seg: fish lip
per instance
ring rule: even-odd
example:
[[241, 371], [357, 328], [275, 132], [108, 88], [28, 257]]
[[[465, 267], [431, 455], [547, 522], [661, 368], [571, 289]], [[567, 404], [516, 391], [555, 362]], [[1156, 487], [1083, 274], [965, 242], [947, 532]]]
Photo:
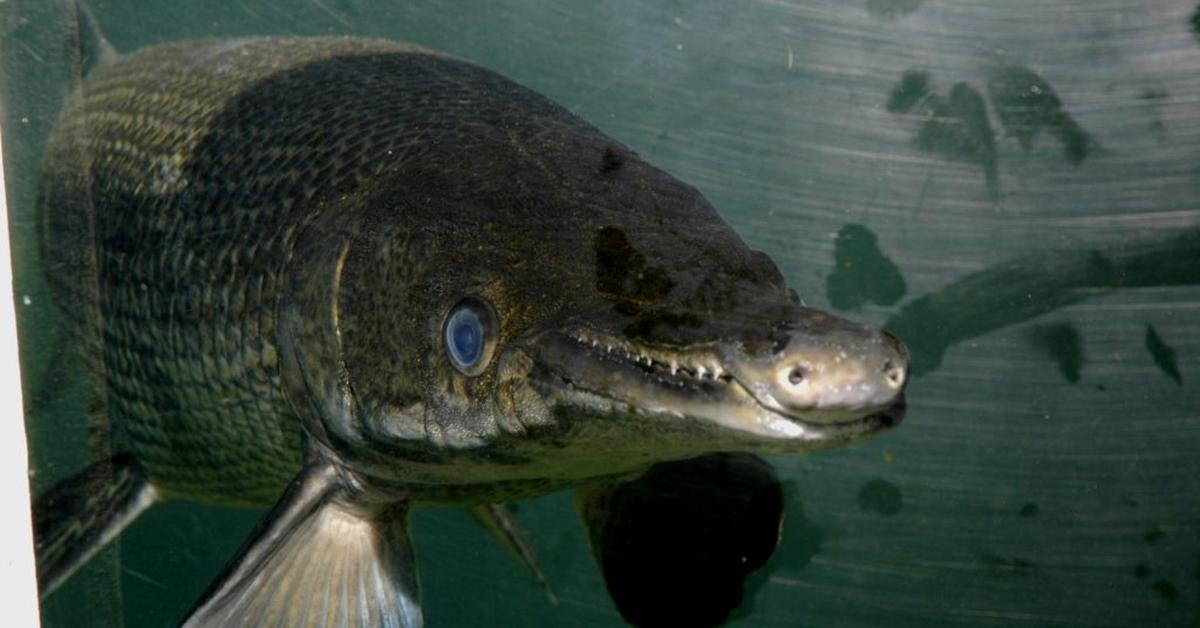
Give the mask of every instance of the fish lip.
[[[736, 375], [737, 370], [722, 363], [722, 352], [716, 341], [680, 348], [642, 345], [587, 327], [571, 327], [541, 334], [531, 343], [542, 367], [538, 385], [545, 397], [595, 410], [618, 412], [625, 408], [632, 414], [697, 419], [722, 425], [748, 437], [765, 452], [773, 451], [786, 452], [788, 441], [802, 441], [809, 446], [854, 441], [898, 425], [906, 414], [906, 403], [903, 391], [882, 407], [845, 412], [843, 417], [833, 420], [827, 416], [817, 419], [766, 405]], [[724, 411], [752, 417], [746, 424], [724, 421], [707, 413], [687, 412], [686, 407], [709, 403], [719, 412]], [[675, 397], [659, 407], [637, 405], [646, 401], [639, 396], [647, 389]], [[665, 357], [676, 355], [694, 360], [686, 370], [682, 366], [673, 374]], [[614, 390], [607, 375], [625, 378], [632, 374], [638, 375], [632, 385]], [[708, 369], [702, 374], [694, 367], [705, 362], [720, 369], [714, 372]], [[606, 373], [597, 381], [585, 381], [589, 371]]]
[[863, 420], [878, 423], [881, 429], [889, 429], [899, 425], [906, 418], [907, 408], [906, 393], [901, 391], [891, 404], [873, 413], [866, 416]]

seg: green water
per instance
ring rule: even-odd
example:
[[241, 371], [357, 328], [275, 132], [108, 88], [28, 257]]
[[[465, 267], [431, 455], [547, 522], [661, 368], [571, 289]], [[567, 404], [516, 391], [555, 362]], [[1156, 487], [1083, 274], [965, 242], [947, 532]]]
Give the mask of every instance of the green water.
[[[866, 444], [807, 457], [773, 460], [790, 495], [783, 544], [771, 564], [748, 584], [748, 600], [732, 623], [747, 626], [1195, 626], [1200, 624], [1200, 101], [1200, 44], [1196, 5], [1184, 2], [983, 0], [968, 3], [907, 0], [536, 2], [532, 0], [396, 2], [351, 0], [200, 2], [96, 1], [94, 11], [119, 51], [187, 37], [263, 34], [356, 34], [407, 40], [455, 54], [502, 73], [553, 98], [704, 193], [752, 246], [768, 252], [807, 302], [892, 328], [914, 351], [908, 418], [900, 428]], [[5, 157], [35, 490], [85, 465], [82, 379], [37, 269], [35, 196], [42, 145], [73, 82], [66, 12], [46, 0], [0, 1], [0, 63]], [[520, 504], [518, 514], [561, 601], [553, 607], [510, 556], [465, 514], [454, 510], [420, 511], [413, 523], [429, 625], [619, 625], [566, 494]], [[127, 532], [118, 551], [87, 568], [42, 606], [47, 626], [176, 623], [253, 527], [258, 515], [175, 503], [155, 507]]]

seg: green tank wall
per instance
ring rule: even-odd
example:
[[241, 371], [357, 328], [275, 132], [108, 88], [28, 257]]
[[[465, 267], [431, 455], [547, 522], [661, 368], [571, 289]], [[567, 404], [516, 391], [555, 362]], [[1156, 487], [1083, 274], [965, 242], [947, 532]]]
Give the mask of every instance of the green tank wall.
[[[751, 581], [734, 625], [889, 626], [1194, 626], [1200, 623], [1200, 174], [1200, 13], [1193, 2], [986, 0], [970, 3], [894, 0], [759, 2], [625, 0], [610, 2], [312, 0], [290, 3], [255, 0], [221, 3], [94, 1], [94, 12], [119, 51], [184, 38], [262, 34], [353, 34], [405, 40], [464, 57], [546, 94], [702, 192], [751, 245], [768, 253], [807, 302], [885, 326], [908, 342], [915, 363], [907, 419], [900, 428], [866, 444], [806, 457], [775, 459], [789, 501], [780, 552]], [[87, 453], [82, 380], [37, 267], [35, 199], [42, 146], [75, 80], [67, 15], [57, 1], [9, 0], [0, 4], [0, 93], [34, 490], [83, 467]], [[520, 504], [517, 511], [560, 601], [554, 607], [515, 561], [461, 510], [419, 511], [413, 525], [429, 625], [619, 625], [567, 493]], [[42, 606], [47, 626], [162, 626], [176, 623], [249, 533], [260, 514], [175, 503], [155, 507], [132, 527], [114, 550], [88, 567]]]

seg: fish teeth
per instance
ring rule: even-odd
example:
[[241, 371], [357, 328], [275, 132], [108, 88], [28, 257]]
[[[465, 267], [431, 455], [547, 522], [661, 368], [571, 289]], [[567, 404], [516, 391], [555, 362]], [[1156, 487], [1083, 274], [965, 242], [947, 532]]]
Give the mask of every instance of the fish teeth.
[[585, 346], [589, 345], [598, 351], [602, 348], [606, 354], [618, 356], [623, 359], [641, 365], [660, 368], [673, 376], [683, 376], [701, 380], [720, 381], [728, 375], [719, 363], [710, 361], [713, 356], [696, 356], [701, 362], [690, 362], [687, 355], [671, 350], [663, 350], [653, 355], [620, 340], [580, 330], [571, 335], [574, 339]]

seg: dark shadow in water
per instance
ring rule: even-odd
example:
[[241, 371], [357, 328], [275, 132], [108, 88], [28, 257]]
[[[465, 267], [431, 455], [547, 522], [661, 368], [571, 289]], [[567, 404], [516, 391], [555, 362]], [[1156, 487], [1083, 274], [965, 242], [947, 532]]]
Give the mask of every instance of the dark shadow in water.
[[1156, 366], [1178, 384], [1182, 386], [1182, 376], [1177, 363], [1175, 350], [1163, 341], [1152, 325], [1147, 324], [1146, 329], [1145, 344]]
[[1048, 355], [1057, 365], [1063, 376], [1071, 383], [1078, 383], [1084, 362], [1083, 342], [1081, 336], [1075, 326], [1069, 323], [1052, 323], [1054, 324], [1036, 325], [1028, 330], [1026, 336], [1030, 343]]
[[982, 96], [977, 90], [965, 83], [957, 83], [952, 87], [948, 102], [935, 98], [931, 100], [929, 119], [922, 124], [915, 139], [917, 147], [924, 151], [951, 160], [977, 164], [983, 169], [989, 193], [993, 196], [998, 195], [997, 160], [995, 149], [995, 135], [987, 115], [986, 105]]
[[1147, 88], [1140, 92], [1138, 98], [1149, 106], [1149, 120], [1147, 124], [1147, 130], [1161, 142], [1166, 141], [1168, 137], [1167, 130], [1160, 108], [1162, 103], [1170, 99], [1171, 93], [1164, 88]]
[[783, 514], [783, 489], [772, 467], [760, 458], [748, 454], [721, 453], [684, 461], [658, 464], [635, 480], [605, 487], [585, 488], [578, 492], [581, 514], [586, 522], [592, 546], [610, 594], [624, 619], [638, 626], [713, 626], [724, 622], [732, 610], [742, 603], [746, 576], [761, 568], [776, 548]]
[[876, 19], [894, 20], [898, 18], [912, 13], [919, 9], [924, 0], [867, 0], [866, 7], [869, 14]]
[[885, 106], [887, 111], [898, 114], [911, 112], [914, 107], [923, 100], [931, 95], [931, 82], [927, 73], [910, 69], [904, 73], [898, 83], [893, 87]]
[[801, 499], [795, 481], [785, 481], [783, 487], [787, 512], [780, 534], [780, 547], [774, 559], [761, 569], [747, 578], [745, 583], [746, 601], [729, 616], [730, 623], [749, 617], [754, 613], [753, 603], [759, 591], [770, 583], [775, 565], [786, 565], [789, 571], [794, 572], [810, 564], [812, 559], [821, 551], [826, 532], [806, 517]]
[[1151, 588], [1163, 598], [1168, 601], [1173, 602], [1177, 600], [1178, 596], [1178, 589], [1171, 580], [1161, 579], [1156, 581], [1152, 584]]
[[938, 291], [910, 301], [885, 323], [885, 328], [905, 341], [911, 351], [913, 375], [921, 375], [938, 368], [947, 348], [962, 341], [1022, 322], [1083, 300], [1089, 296], [1120, 288], [1200, 284], [1200, 230], [1195, 228], [1168, 239], [1122, 243], [1101, 248], [1058, 251], [1021, 257], [966, 276]]
[[989, 193], [993, 198], [999, 195], [995, 135], [988, 116], [986, 103], [980, 91], [961, 81], [952, 87], [948, 99], [934, 92], [928, 74], [910, 69], [893, 88], [885, 106], [890, 113], [910, 114], [922, 120], [914, 138], [914, 143], [919, 150], [950, 160], [978, 165], [983, 171]]
[[[1178, 598], [1178, 590], [1172, 581], [1165, 579], [1159, 579], [1150, 584], [1150, 589], [1166, 600], [1173, 602]], [[1139, 580], [1146, 580], [1152, 575], [1152, 568], [1147, 562], [1143, 561], [1135, 564], [1132, 570], [1132, 574]]]
[[1200, 40], [1200, 5], [1196, 5], [1198, 6], [1191, 16], [1189, 21], [1190, 29], [1196, 38]]
[[1054, 135], [1063, 145], [1065, 159], [1073, 165], [1079, 165], [1087, 158], [1092, 146], [1091, 138], [1065, 109], [1055, 91], [1043, 77], [1022, 65], [1002, 65], [988, 71], [987, 88], [990, 100], [1001, 123], [1009, 135], [1015, 138], [1026, 151], [1031, 150], [1036, 136], [1044, 128]]
[[827, 281], [827, 296], [832, 306], [841, 310], [852, 310], [860, 308], [866, 301], [882, 305], [891, 305], [899, 301], [906, 293], [906, 283], [897, 266], [881, 252], [875, 235], [864, 226], [856, 224], [850, 224], [841, 228], [836, 239], [834, 256], [835, 266]]
[[1134, 566], [1133, 571], [1135, 577], [1139, 579], [1144, 579], [1148, 578], [1151, 572], [1151, 569], [1148, 563], [1144, 562], [1139, 562]]
[[1008, 136], [1015, 138], [1026, 151], [1032, 150], [1037, 135], [1044, 129], [1056, 137], [1062, 144], [1066, 161], [1073, 165], [1081, 165], [1095, 147], [1092, 138], [1064, 108], [1061, 100], [1047, 81], [1035, 72], [1021, 65], [1000, 65], [987, 72], [987, 98], [976, 88], [965, 82], [955, 83], [946, 97], [937, 93], [927, 72], [915, 70], [906, 71], [890, 92], [885, 107], [890, 113], [911, 115], [920, 122], [913, 141], [919, 150], [949, 160], [978, 165], [982, 169], [989, 194], [993, 199], [999, 197], [998, 163], [995, 134], [988, 113], [988, 101]]
[[1028, 518], [1037, 517], [1040, 513], [1040, 508], [1035, 502], [1028, 502], [1022, 506], [1018, 513], [1020, 517]]

